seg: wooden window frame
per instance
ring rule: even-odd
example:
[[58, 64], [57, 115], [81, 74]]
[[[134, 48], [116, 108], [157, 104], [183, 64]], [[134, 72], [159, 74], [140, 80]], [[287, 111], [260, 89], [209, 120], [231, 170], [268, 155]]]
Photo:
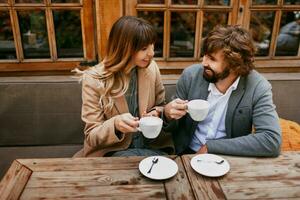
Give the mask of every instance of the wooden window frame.
[[[197, 5], [172, 5], [170, 0], [165, 0], [165, 4], [138, 4], [136, 0], [125, 0], [125, 15], [135, 15], [136, 17], [138, 11], [164, 11], [164, 28], [163, 51], [163, 58], [156, 58], [157, 61], [163, 74], [174, 74], [181, 73], [181, 71], [189, 65], [201, 62], [200, 51], [200, 43], [202, 34], [203, 13], [206, 11], [217, 11], [220, 9], [228, 11], [228, 24], [239, 24], [248, 29], [250, 24], [250, 11], [275, 11], [275, 16], [274, 27], [272, 33], [269, 56], [261, 57], [256, 57], [255, 61], [256, 67], [260, 72], [300, 72], [300, 46], [298, 50], [298, 56], [274, 56], [277, 37], [280, 26], [281, 13], [285, 11], [300, 10], [300, 5], [297, 5], [295, 10], [295, 5], [283, 5], [283, 0], [278, 0], [278, 5], [252, 5], [250, 0], [242, 0], [236, 1], [232, 0], [230, 1], [231, 5], [227, 6], [222, 6], [204, 5], [204, 0], [198, 1]], [[195, 54], [193, 58], [169, 58], [170, 30], [170, 11], [196, 11], [197, 15], [195, 35], [199, 35], [199, 37], [195, 37], [195, 42], [194, 46], [195, 50]]]
[[[44, 4], [37, 3], [15, 4], [13, 0], [8, 0], [8, 4], [0, 4], [0, 10], [7, 10], [10, 14], [11, 24], [13, 32], [14, 40], [16, 51], [17, 59], [11, 60], [0, 60], [0, 72], [38, 71], [69, 71], [77, 67], [81, 67], [82, 61], [88, 62], [95, 61], [96, 57], [95, 46], [94, 25], [93, 4], [93, 0], [80, 0], [79, 3], [51, 3], [50, 0], [43, 0]], [[24, 57], [19, 27], [17, 13], [18, 10], [37, 10], [35, 9], [45, 10], [46, 27], [49, 44], [50, 58], [44, 59], [24, 59]], [[83, 47], [83, 58], [57, 58], [57, 52], [55, 34], [52, 10], [80, 10], [81, 27]]]

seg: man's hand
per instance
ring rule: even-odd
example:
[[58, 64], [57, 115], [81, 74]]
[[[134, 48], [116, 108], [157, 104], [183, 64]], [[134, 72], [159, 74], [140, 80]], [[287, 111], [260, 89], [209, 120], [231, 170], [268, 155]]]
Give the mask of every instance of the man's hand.
[[197, 154], [203, 154], [208, 153], [208, 150], [206, 145], [205, 145], [201, 146], [201, 147], [197, 152]]
[[166, 105], [164, 111], [165, 116], [167, 119], [169, 121], [173, 119], [179, 119], [185, 115], [186, 115], [187, 111], [187, 100], [182, 100], [178, 98], [177, 98]]
[[114, 125], [115, 123], [115, 128], [119, 131], [123, 133], [127, 133], [136, 132], [139, 122], [138, 123], [139, 118], [138, 117], [134, 117], [129, 113], [123, 113], [125, 114], [118, 115], [115, 120]]

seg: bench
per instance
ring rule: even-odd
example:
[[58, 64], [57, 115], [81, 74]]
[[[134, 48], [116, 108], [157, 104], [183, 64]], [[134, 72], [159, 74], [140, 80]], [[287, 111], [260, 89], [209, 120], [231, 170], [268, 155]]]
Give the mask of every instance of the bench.
[[[34, 77], [0, 77], [0, 179], [8, 168], [13, 160], [17, 158], [42, 158], [65, 157], [70, 157], [82, 147], [84, 125], [80, 118], [81, 108], [81, 86], [78, 81], [70, 76], [38, 76]], [[278, 77], [276, 75], [266, 74], [273, 87], [274, 99], [280, 117], [292, 120], [300, 123], [300, 108], [299, 104], [300, 84], [300, 75], [296, 73], [291, 75]], [[176, 78], [172, 81], [164, 81], [166, 90], [166, 97], [169, 101], [175, 92]]]

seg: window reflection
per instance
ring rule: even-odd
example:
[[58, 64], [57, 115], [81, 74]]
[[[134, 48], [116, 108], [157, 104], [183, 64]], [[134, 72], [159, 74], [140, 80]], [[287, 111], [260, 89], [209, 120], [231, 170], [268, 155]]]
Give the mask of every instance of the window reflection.
[[195, 31], [196, 17], [196, 13], [190, 12], [189, 13], [185, 12], [172, 12], [171, 15], [171, 22], [170, 53], [170, 57], [193, 57], [194, 55], [194, 49]]
[[8, 11], [1, 11], [0, 14], [0, 59], [14, 59], [16, 58], [16, 54], [13, 36], [12, 30], [9, 13]]
[[43, 0], [15, 0], [16, 3], [44, 3]]
[[138, 0], [138, 3], [141, 4], [164, 4], [164, 0]]
[[26, 58], [49, 58], [50, 56], [48, 41], [45, 17], [45, 12], [43, 11], [35, 11], [29, 10], [31, 11], [19, 11], [18, 13], [19, 23], [22, 41], [24, 56]]
[[81, 28], [80, 11], [69, 11], [55, 10], [53, 12], [55, 31], [57, 50], [58, 56], [59, 58], [74, 57], [83, 57], [83, 53], [82, 38]]
[[252, 37], [257, 48], [257, 52], [256, 55], [259, 56], [266, 56], [269, 54], [269, 50], [272, 32], [273, 28], [274, 17], [274, 13], [273, 11], [269, 12], [266, 11], [262, 12], [251, 12], [250, 31]]
[[252, 3], [254, 5], [273, 5], [277, 4], [277, 0], [253, 0]]
[[222, 5], [229, 6], [230, 4], [230, 0], [205, 0], [205, 5]]
[[204, 13], [203, 26], [202, 37], [204, 38], [215, 26], [220, 25], [226, 25], [228, 20], [228, 13], [216, 12], [206, 12]]
[[275, 55], [278, 56], [296, 56], [298, 53], [299, 44], [300, 40], [300, 11], [296, 11], [294, 12], [284, 12], [282, 16], [281, 22], [281, 26], [277, 40], [276, 47], [276, 51]]
[[300, 1], [298, 0], [284, 0], [284, 4], [289, 5], [300, 5]]
[[162, 57], [163, 55], [163, 41], [164, 23], [164, 13], [162, 12], [157, 12], [141, 11], [143, 12], [138, 12], [138, 17], [140, 17], [150, 22], [154, 27], [157, 33], [157, 40], [155, 46], [155, 57]]
[[51, 0], [51, 3], [79, 3], [79, 0]]
[[172, 4], [178, 4], [189, 5], [193, 5], [197, 4], [197, 0], [172, 0]]

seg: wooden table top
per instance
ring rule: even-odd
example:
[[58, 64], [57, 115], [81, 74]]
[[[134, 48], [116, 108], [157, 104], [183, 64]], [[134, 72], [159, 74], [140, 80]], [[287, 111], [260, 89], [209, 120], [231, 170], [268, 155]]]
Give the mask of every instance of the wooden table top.
[[15, 160], [0, 183], [0, 199], [80, 199], [109, 199], [123, 199], [127, 200], [136, 199], [194, 199], [192, 191], [189, 183], [180, 157], [174, 159], [178, 166], [178, 173], [173, 177], [167, 180], [161, 181], [155, 181], [145, 177], [140, 173], [138, 167], [139, 163], [144, 157], [103, 157], [99, 158], [71, 158], [49, 159], [21, 159]]
[[0, 183], [0, 199], [100, 199], [123, 199], [127, 200], [136, 199], [249, 199], [300, 199], [300, 152], [285, 152], [277, 158], [250, 158], [227, 156], [223, 156], [230, 164], [230, 171], [224, 176], [215, 178], [211, 178], [200, 175], [191, 168], [190, 161], [194, 155], [184, 155], [175, 159], [179, 169], [178, 173], [172, 178], [162, 181], [151, 180], [145, 177], [139, 172], [138, 168], [139, 162], [145, 157], [129, 157], [75, 158], [45, 159], [21, 159], [15, 160]]
[[183, 162], [193, 190], [196, 199], [238, 199], [236, 200], [248, 199], [300, 199], [300, 152], [283, 152], [278, 158], [248, 158], [244, 157], [222, 156], [224, 158], [230, 163], [230, 171], [222, 177], [216, 178], [211, 178], [200, 175], [191, 168], [190, 161], [194, 155], [186, 155], [182, 156]]

